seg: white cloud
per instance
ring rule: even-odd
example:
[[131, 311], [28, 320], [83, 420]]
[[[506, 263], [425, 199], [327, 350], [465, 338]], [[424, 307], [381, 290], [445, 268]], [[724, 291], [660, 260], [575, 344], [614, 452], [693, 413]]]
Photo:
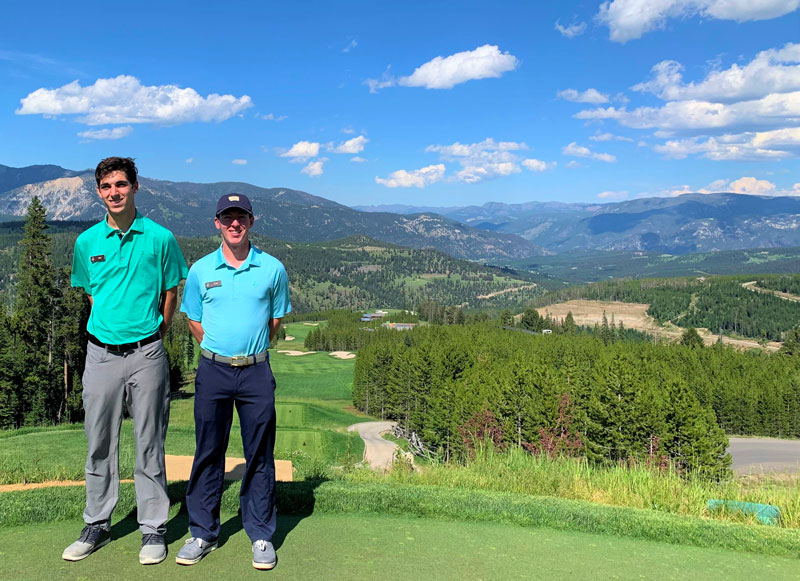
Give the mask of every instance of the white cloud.
[[288, 118], [286, 115], [275, 116], [273, 113], [268, 113], [270, 114], [262, 115], [259, 117], [263, 120], [271, 121], [280, 122]]
[[89, 130], [77, 133], [79, 137], [90, 140], [113, 140], [120, 139], [129, 135], [133, 132], [133, 127], [129, 125], [126, 126], [96, 130]]
[[562, 154], [569, 156], [595, 159], [601, 161], [608, 163], [612, 163], [616, 162], [616, 157], [607, 153], [600, 153], [592, 152], [589, 148], [575, 144], [577, 142], [572, 142], [563, 148], [562, 149]]
[[795, 156], [800, 152], [800, 128], [788, 128], [776, 130], [759, 132], [748, 132], [736, 134], [727, 134], [716, 137], [695, 137], [679, 140], [671, 140], [659, 145], [653, 146], [655, 151], [672, 159], [683, 159], [692, 155], [698, 155], [715, 161], [730, 160], [744, 161], [751, 160], [768, 160], [785, 158]]
[[634, 91], [653, 93], [663, 100], [685, 100], [694, 99], [724, 102], [761, 98], [771, 93], [783, 93], [800, 90], [800, 44], [787, 43], [783, 48], [766, 50], [757, 54], [755, 58], [744, 66], [733, 64], [729, 69], [712, 71], [701, 82], [684, 84], [682, 76], [683, 65], [675, 61], [665, 60], [652, 67], [650, 80], [633, 86]]
[[613, 134], [609, 132], [604, 133], [598, 133], [594, 135], [589, 137], [590, 140], [600, 142], [615, 141], [619, 141], [632, 142], [633, 139], [626, 137]]
[[352, 127], [348, 126], [343, 128], [339, 131], [344, 134], [355, 134], [355, 130]]
[[[771, 196], [800, 196], [800, 183], [795, 183], [791, 189], [779, 189], [777, 185], [767, 180], [760, 179], [750, 176], [744, 176], [735, 180], [723, 179], [718, 179], [703, 187], [692, 187], [688, 185], [673, 186], [654, 195], [662, 197], [673, 197], [690, 193], [703, 194], [732, 193], [746, 195]], [[644, 193], [637, 197], [648, 197], [654, 194]]]
[[587, 25], [584, 21], [577, 24], [572, 24], [566, 27], [560, 24], [561, 23], [557, 20], [554, 26], [557, 31], [563, 36], [570, 39], [581, 35], [586, 31]]
[[568, 101], [582, 103], [589, 103], [596, 104], [609, 102], [609, 97], [593, 88], [590, 88], [583, 92], [580, 92], [574, 89], [568, 89], [560, 91], [557, 96]]
[[353, 138], [342, 143], [335, 147], [330, 146], [328, 150], [334, 153], [349, 154], [355, 154], [363, 151], [366, 143], [369, 141], [365, 136], [361, 135], [360, 136]]
[[618, 200], [625, 199], [629, 196], [628, 191], [604, 191], [596, 195], [598, 198], [610, 200]]
[[380, 79], [367, 79], [366, 83], [373, 93], [379, 89], [393, 86], [422, 87], [429, 89], [450, 89], [457, 85], [468, 81], [489, 78], [499, 78], [503, 74], [518, 68], [520, 61], [508, 52], [502, 53], [497, 46], [487, 44], [470, 51], [461, 52], [445, 57], [438, 56], [420, 66], [409, 76], [393, 77], [388, 69]]
[[343, 53], [347, 53], [349, 52], [358, 46], [358, 44], [357, 40], [353, 39], [351, 39], [348, 43], [342, 50]]
[[565, 164], [565, 167], [570, 168], [575, 168], [582, 167], [580, 163], [575, 160], [571, 160]]
[[664, 27], [666, 20], [670, 18], [683, 18], [695, 16], [741, 22], [776, 18], [796, 10], [800, 4], [800, 0], [614, 0], [602, 3], [597, 18], [609, 27], [611, 40], [623, 43], [640, 37], [647, 32]]
[[368, 160], [362, 157], [358, 156], [355, 156], [350, 159], [351, 162], [359, 163], [363, 163], [368, 161]]
[[233, 159], [231, 163], [235, 165], [246, 165], [248, 162], [248, 160], [244, 159]]
[[300, 173], [306, 174], [310, 177], [315, 177], [319, 176], [323, 174], [323, 166], [327, 159], [322, 157], [321, 159], [310, 162], [302, 169]]
[[547, 162], [532, 158], [522, 160], [522, 165], [527, 169], [534, 172], [543, 172], [553, 168], [558, 164], [555, 162]]
[[[455, 162], [461, 165], [462, 169], [454, 176], [454, 180], [466, 183], [473, 183], [521, 172], [520, 163], [525, 163], [517, 152], [527, 150], [528, 146], [523, 142], [498, 142], [491, 138], [487, 138], [480, 142], [469, 144], [462, 144], [458, 142], [448, 145], [431, 145], [426, 148], [425, 152], [437, 152], [442, 160]], [[533, 169], [539, 160], [531, 160], [529, 169], [533, 171], [541, 171]], [[547, 169], [555, 165], [553, 162]]]
[[289, 151], [282, 153], [280, 157], [286, 157], [293, 158], [292, 161], [299, 162], [303, 162], [310, 158], [315, 157], [319, 154], [320, 145], [318, 142], [300, 141], [292, 146]]
[[771, 94], [759, 99], [728, 104], [697, 100], [673, 101], [667, 103], [662, 107], [641, 107], [628, 112], [625, 108], [612, 107], [581, 111], [573, 116], [578, 119], [593, 120], [613, 119], [625, 126], [639, 129], [658, 128], [664, 130], [677, 130], [706, 129], [717, 130], [733, 127], [768, 127], [800, 122], [800, 91]]
[[252, 106], [251, 98], [246, 95], [238, 98], [231, 95], [212, 94], [202, 98], [193, 88], [181, 88], [175, 85], [143, 86], [136, 77], [121, 75], [115, 78], [99, 79], [91, 86], [83, 87], [76, 81], [55, 89], [40, 88], [23, 98], [20, 107], [15, 112], [20, 115], [36, 114], [49, 116], [80, 115], [76, 120], [87, 125], [146, 123], [168, 125], [195, 122], [224, 121]]
[[185, 163], [189, 164], [193, 163], [194, 159], [192, 157], [185, 159]]
[[425, 167], [418, 170], [413, 170], [409, 172], [405, 170], [398, 170], [390, 174], [388, 178], [375, 178], [376, 183], [392, 188], [401, 187], [413, 187], [422, 188], [442, 180], [445, 170], [444, 164], [438, 164]]

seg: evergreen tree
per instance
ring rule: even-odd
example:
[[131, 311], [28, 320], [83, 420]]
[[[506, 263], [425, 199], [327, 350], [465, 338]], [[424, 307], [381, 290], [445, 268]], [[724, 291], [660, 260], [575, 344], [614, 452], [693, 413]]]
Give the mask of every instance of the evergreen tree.
[[16, 425], [44, 423], [55, 419], [60, 399], [58, 390], [53, 389], [53, 376], [55, 341], [55, 318], [56, 292], [50, 254], [52, 241], [46, 234], [46, 210], [38, 198], [34, 196], [28, 209], [23, 238], [20, 242], [21, 252], [17, 276], [16, 299], [11, 325], [12, 338], [9, 348], [13, 350], [19, 403], [16, 418]]
[[702, 338], [694, 327], [691, 327], [684, 331], [681, 337], [681, 344], [694, 348], [699, 348], [704, 346], [704, 342]]

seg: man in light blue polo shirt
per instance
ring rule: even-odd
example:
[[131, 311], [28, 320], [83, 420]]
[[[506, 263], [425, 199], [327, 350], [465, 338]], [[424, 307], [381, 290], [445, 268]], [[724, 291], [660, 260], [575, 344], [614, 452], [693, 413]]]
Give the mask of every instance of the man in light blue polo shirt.
[[107, 209], [107, 217], [81, 234], [75, 242], [71, 284], [85, 290], [92, 306], [88, 326], [89, 338], [83, 382], [83, 398], [87, 441], [85, 527], [78, 539], [64, 550], [62, 557], [69, 561], [81, 560], [110, 541], [110, 518], [118, 499], [119, 479], [119, 436], [124, 406], [134, 420], [136, 455], [134, 475], [137, 503], [137, 517], [143, 537], [139, 559], [142, 564], [157, 564], [167, 557], [164, 535], [169, 506], [166, 485], [164, 446], [169, 414], [169, 373], [166, 353], [161, 339], [171, 322], [177, 301], [177, 284], [186, 277], [187, 268], [174, 236], [166, 229], [138, 213], [133, 199], [139, 187], [136, 167], [132, 159], [113, 157], [102, 160], [96, 169], [97, 192]]
[[274, 450], [276, 427], [274, 397], [275, 381], [270, 368], [267, 349], [277, 333], [283, 316], [291, 310], [288, 277], [280, 261], [250, 244], [249, 234], [254, 222], [252, 206], [246, 195], [231, 193], [221, 197], [217, 206], [215, 224], [222, 236], [222, 244], [218, 250], [200, 259], [190, 268], [180, 309], [188, 315], [190, 331], [201, 346], [202, 354], [196, 376], [194, 406], [196, 450], [186, 496], [191, 535], [176, 557], [176, 563], [192, 566], [217, 547], [220, 528], [219, 514], [224, 472], [225, 455], [235, 405], [239, 414], [246, 467], [240, 493], [240, 504], [243, 527], [252, 541], [254, 568], [271, 570], [278, 561], [271, 542], [276, 526]]

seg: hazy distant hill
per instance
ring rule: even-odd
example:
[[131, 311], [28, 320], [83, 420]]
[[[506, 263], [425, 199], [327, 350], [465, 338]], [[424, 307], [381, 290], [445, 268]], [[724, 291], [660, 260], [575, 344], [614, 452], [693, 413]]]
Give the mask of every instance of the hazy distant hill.
[[517, 234], [547, 249], [558, 253], [594, 250], [627, 250], [683, 253], [741, 249], [800, 246], [800, 197], [768, 197], [722, 193], [718, 194], [688, 194], [671, 198], [650, 198], [607, 204], [573, 204], [553, 202], [533, 202], [522, 204], [487, 203], [481, 206], [430, 209], [460, 222], [491, 231]]
[[[513, 234], [491, 232], [466, 226], [448, 218], [433, 214], [402, 215], [387, 213], [364, 213], [329, 200], [300, 191], [286, 188], [263, 188], [240, 182], [223, 182], [208, 184], [163, 181], [140, 177], [141, 188], [137, 196], [137, 207], [146, 215], [167, 226], [179, 236], [200, 236], [215, 233], [211, 216], [217, 200], [223, 193], [238, 192], [248, 195], [254, 203], [257, 219], [254, 231], [288, 241], [314, 242], [341, 238], [355, 234], [363, 234], [381, 240], [414, 248], [434, 248], [456, 257], [472, 259], [523, 258], [543, 254], [542, 250], [531, 243]], [[96, 193], [93, 172], [75, 172], [54, 166], [32, 166], [28, 168], [9, 168], [2, 166], [12, 178], [7, 181], [15, 187], [6, 190], [0, 189], [0, 214], [19, 216], [25, 213], [32, 196], [38, 196], [47, 209], [49, 220], [96, 220], [104, 215], [104, 209]]]

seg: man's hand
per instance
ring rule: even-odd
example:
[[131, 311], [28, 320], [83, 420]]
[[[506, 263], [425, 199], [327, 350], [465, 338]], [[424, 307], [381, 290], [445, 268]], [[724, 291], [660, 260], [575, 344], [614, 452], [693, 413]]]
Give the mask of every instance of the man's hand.
[[162, 338], [166, 336], [166, 332], [171, 324], [177, 303], [177, 287], [174, 287], [165, 291], [162, 296], [161, 306], [162, 322], [159, 328]]
[[281, 325], [282, 318], [274, 318], [269, 320], [268, 324], [269, 330], [269, 341], [270, 345], [272, 345], [279, 329]]
[[188, 319], [188, 324], [190, 332], [199, 345], [202, 343], [204, 336], [204, 330], [202, 326], [201, 322]]

